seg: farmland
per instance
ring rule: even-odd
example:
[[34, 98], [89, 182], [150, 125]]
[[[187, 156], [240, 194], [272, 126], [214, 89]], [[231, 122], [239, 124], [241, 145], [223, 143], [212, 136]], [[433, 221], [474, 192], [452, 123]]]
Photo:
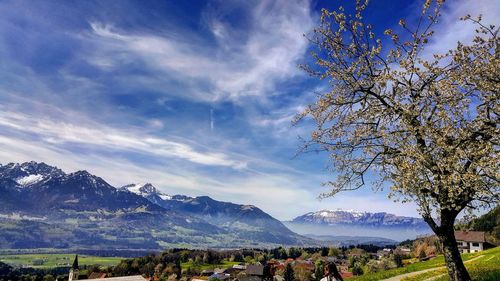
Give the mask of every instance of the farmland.
[[[71, 265], [76, 254], [17, 254], [15, 255], [0, 255], [0, 261], [16, 267], [50, 268], [59, 267], [67, 267]], [[110, 266], [118, 264], [123, 258], [117, 257], [103, 257], [83, 255], [79, 255], [79, 265], [97, 265]]]

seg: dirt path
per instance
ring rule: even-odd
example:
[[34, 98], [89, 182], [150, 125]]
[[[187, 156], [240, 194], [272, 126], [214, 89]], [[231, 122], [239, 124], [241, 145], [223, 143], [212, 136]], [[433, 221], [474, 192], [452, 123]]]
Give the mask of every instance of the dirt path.
[[[382, 281], [399, 281], [405, 278], [416, 276], [425, 273], [446, 268], [445, 266], [441, 266], [441, 267], [432, 268], [413, 272], [404, 274], [381, 280]], [[480, 258], [485, 257], [482, 255], [479, 256], [471, 259], [464, 262], [465, 263], [471, 262]], [[440, 275], [429, 278], [424, 281], [431, 281], [437, 279], [437, 278], [442, 276], [444, 274], [440, 274]]]

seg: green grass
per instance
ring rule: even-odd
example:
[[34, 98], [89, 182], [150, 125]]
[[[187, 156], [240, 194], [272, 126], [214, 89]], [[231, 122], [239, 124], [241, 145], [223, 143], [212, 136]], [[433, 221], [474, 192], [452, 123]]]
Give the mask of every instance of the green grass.
[[[75, 254], [18, 254], [16, 255], [0, 255], [0, 261], [8, 264], [14, 266], [29, 266], [35, 268], [49, 268], [69, 266], [72, 264]], [[98, 265], [109, 266], [118, 264], [123, 258], [115, 257], [99, 257], [95, 256], [79, 255], [79, 265]], [[36, 260], [42, 260], [43, 264], [39, 265], [35, 265]]]
[[[500, 280], [500, 247], [496, 247], [479, 253], [481, 257], [469, 263], [464, 263], [469, 272], [473, 280], [484, 281], [493, 281]], [[440, 281], [445, 281], [449, 280], [446, 269], [440, 269], [438, 270], [422, 274], [409, 278], [402, 279], [405, 281], [421, 281], [433, 276], [444, 275], [439, 278], [435, 280]]]
[[[222, 261], [222, 263], [218, 264], [202, 264], [197, 266], [202, 270], [220, 268], [228, 268], [233, 266], [239, 264], [239, 262]], [[190, 267], [198, 267], [192, 262], [184, 262], [186, 263], [181, 263], [181, 268], [184, 270]]]
[[[424, 262], [419, 262], [400, 268], [393, 269], [374, 273], [366, 273], [363, 275], [351, 278], [348, 280], [355, 281], [375, 281], [384, 279], [399, 275], [418, 271], [443, 266], [445, 265], [444, 258], [443, 256], [439, 256], [431, 260]], [[470, 259], [481, 255], [485, 255], [499, 257], [500, 255], [500, 246], [483, 252], [463, 254], [462, 256], [463, 262]], [[437, 271], [433, 271], [433, 274], [427, 277], [435, 276]], [[497, 258], [493, 258], [493, 260], [497, 261]], [[482, 257], [478, 262], [483, 259]], [[412, 278], [407, 280], [413, 280]], [[419, 278], [414, 280], [420, 280]], [[472, 269], [471, 274], [472, 276]]]

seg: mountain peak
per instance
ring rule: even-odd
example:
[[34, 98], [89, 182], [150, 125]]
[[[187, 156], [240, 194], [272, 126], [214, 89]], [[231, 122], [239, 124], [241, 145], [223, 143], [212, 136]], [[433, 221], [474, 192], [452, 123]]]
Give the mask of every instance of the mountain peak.
[[85, 170], [78, 170], [78, 171], [71, 173], [74, 177], [75, 176], [90, 177], [94, 177], [94, 175], [93, 175], [87, 171]]
[[126, 185], [121, 187], [120, 190], [125, 190], [136, 194], [144, 197], [155, 196], [159, 197], [164, 200], [170, 200], [172, 197], [159, 191], [159, 190], [150, 183], [135, 183], [137, 184], [132, 184]]
[[348, 224], [352, 225], [356, 224], [363, 225], [391, 226], [402, 225], [426, 225], [421, 218], [419, 218], [400, 216], [384, 212], [376, 212], [376, 213], [353, 210], [335, 209], [337, 210], [322, 210], [314, 212], [310, 212], [304, 215], [295, 218], [292, 222], [305, 223], [310, 223], [330, 225], [341, 224]]
[[320, 211], [307, 213], [311, 215], [322, 217], [329, 217], [336, 216], [339, 214], [351, 214], [356, 217], [362, 216], [366, 214], [367, 214], [367, 212], [355, 210], [356, 209], [346, 209], [338, 208], [333, 210], [325, 209]]
[[0, 177], [6, 177], [10, 178], [16, 182], [20, 187], [25, 187], [30, 186], [39, 182], [47, 180], [51, 178], [55, 178], [60, 177], [66, 175], [63, 171], [54, 166], [50, 166], [42, 162], [39, 163], [34, 161], [20, 163], [9, 163], [5, 165], [0, 165]]

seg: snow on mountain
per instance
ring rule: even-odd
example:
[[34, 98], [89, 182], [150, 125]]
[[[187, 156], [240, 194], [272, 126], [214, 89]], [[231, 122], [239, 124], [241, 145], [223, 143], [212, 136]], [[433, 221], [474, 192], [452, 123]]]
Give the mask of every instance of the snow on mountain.
[[147, 198], [152, 196], [157, 197], [163, 200], [171, 200], [172, 196], [165, 194], [161, 192], [150, 183], [134, 183], [136, 184], [132, 184], [126, 185], [120, 188], [120, 190], [126, 190], [128, 191]]
[[31, 162], [27, 162], [19, 164], [20, 163], [10, 163], [3, 166], [0, 165], [0, 176], [8, 176], [12, 178], [19, 178], [31, 175], [38, 175], [36, 174], [42, 175], [46, 177], [58, 177], [64, 175], [64, 172], [56, 167], [50, 166], [44, 163], [39, 163], [32, 161]]
[[150, 183], [134, 183], [136, 184], [131, 184], [123, 186], [118, 190], [125, 190], [139, 195], [148, 199], [154, 203], [158, 204], [157, 200], [172, 200], [181, 201], [193, 199], [194, 198], [182, 195], [175, 195], [173, 196], [163, 193], [160, 191]]
[[44, 176], [40, 174], [31, 174], [33, 175], [29, 175], [16, 179], [16, 182], [23, 187], [38, 183], [44, 179]]
[[297, 223], [307, 223], [327, 225], [345, 224], [350, 225], [359, 225], [382, 226], [422, 226], [426, 224], [421, 218], [405, 217], [383, 212], [374, 213], [352, 210], [335, 209], [337, 210], [323, 210], [315, 212], [311, 212], [295, 218], [292, 222]]
[[19, 164], [20, 163], [11, 163], [4, 165], [0, 165], [0, 178], [7, 178], [11, 179], [18, 189], [22, 189], [28, 187], [34, 186], [42, 182], [47, 181], [53, 178], [59, 178], [66, 175], [64, 172], [56, 167], [50, 166], [44, 163], [39, 163], [32, 161]]
[[159, 197], [164, 200], [172, 200], [173, 197], [169, 195], [164, 194], [160, 194]]

